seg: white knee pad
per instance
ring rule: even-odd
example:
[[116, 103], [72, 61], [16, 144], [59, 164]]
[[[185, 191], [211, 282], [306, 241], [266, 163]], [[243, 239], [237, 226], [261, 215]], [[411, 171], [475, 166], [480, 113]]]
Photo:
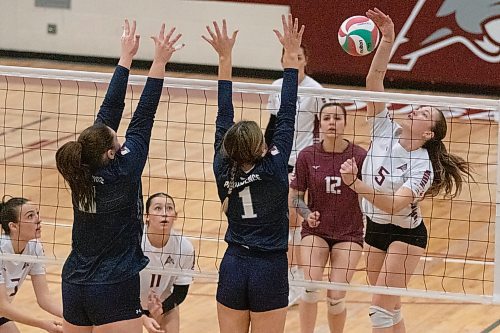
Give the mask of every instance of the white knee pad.
[[328, 312], [333, 315], [337, 315], [343, 313], [345, 310], [346, 306], [345, 302], [345, 298], [339, 299], [335, 299], [333, 298], [327, 297], [327, 304]]
[[316, 303], [320, 300], [321, 296], [320, 293], [320, 289], [308, 288], [307, 287], [302, 295], [302, 299], [304, 302], [311, 303]]
[[383, 308], [376, 306], [373, 305], [369, 307], [369, 315], [372, 323], [372, 327], [375, 328], [386, 328], [394, 326], [394, 313], [391, 312]]
[[403, 318], [402, 315], [401, 308], [394, 310], [393, 323], [395, 325], [399, 323]]
[[293, 227], [295, 228], [290, 228], [289, 231], [288, 242], [292, 245], [297, 246], [301, 244], [302, 237], [301, 236], [302, 227]]

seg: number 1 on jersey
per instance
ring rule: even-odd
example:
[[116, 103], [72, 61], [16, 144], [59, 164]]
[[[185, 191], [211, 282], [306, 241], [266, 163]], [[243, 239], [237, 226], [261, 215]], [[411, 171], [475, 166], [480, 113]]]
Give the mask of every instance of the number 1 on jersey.
[[239, 197], [241, 198], [243, 206], [244, 214], [243, 216], [242, 214], [242, 218], [256, 218], [257, 216], [254, 212], [250, 189], [249, 187], [245, 187], [242, 191], [239, 192]]

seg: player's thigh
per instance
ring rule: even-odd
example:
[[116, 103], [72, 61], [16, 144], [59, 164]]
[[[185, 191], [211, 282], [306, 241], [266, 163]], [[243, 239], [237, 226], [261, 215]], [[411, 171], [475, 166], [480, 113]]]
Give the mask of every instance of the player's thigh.
[[368, 280], [371, 285], [376, 285], [378, 278], [386, 257], [386, 252], [370, 245], [366, 244], [365, 243], [366, 267]]
[[377, 283], [379, 285], [383, 285], [384, 282], [387, 286], [393, 287], [404, 288], [407, 286], [409, 280], [413, 274], [424, 252], [423, 248], [397, 241], [392, 243], [389, 247], [383, 267]]
[[329, 247], [327, 242], [323, 239], [315, 235], [306, 235], [302, 240], [301, 257], [301, 261], [303, 266], [304, 274], [304, 279], [322, 280], [323, 272], [329, 257], [330, 253]]
[[20, 332], [16, 325], [13, 321], [7, 321], [0, 325], [0, 333], [20, 333]]
[[232, 309], [218, 302], [217, 303], [217, 310], [220, 333], [246, 333], [249, 331], [250, 319], [250, 311], [246, 310], [238, 310]]
[[162, 316], [161, 323], [159, 323], [161, 327], [165, 332], [172, 333], [178, 333], [180, 328], [180, 321], [179, 306], [176, 307], [172, 309]]
[[93, 326], [80, 326], [74, 325], [70, 323], [65, 320], [63, 320], [63, 332], [66, 333], [89, 333], [93, 332]]
[[264, 312], [250, 312], [251, 324], [251, 333], [259, 333], [263, 332], [270, 333], [280, 333], [284, 332], [284, 330], [287, 312], [287, 307]]
[[[331, 282], [342, 283], [348, 284], [351, 281], [362, 253], [362, 245], [352, 242], [341, 242], [334, 245], [330, 253], [330, 260], [331, 268], [329, 277]], [[329, 297], [342, 298], [345, 296], [345, 291], [329, 290], [328, 293]]]

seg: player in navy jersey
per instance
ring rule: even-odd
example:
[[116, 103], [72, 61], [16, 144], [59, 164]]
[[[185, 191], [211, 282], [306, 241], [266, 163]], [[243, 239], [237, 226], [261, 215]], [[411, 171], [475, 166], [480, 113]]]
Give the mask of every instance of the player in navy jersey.
[[[341, 166], [342, 180], [363, 197], [362, 209], [367, 219], [367, 225], [365, 241], [368, 245], [367, 252], [367, 270], [369, 281], [372, 285], [405, 288], [427, 246], [427, 232], [418, 203], [426, 196], [434, 196], [442, 192], [450, 198], [460, 194], [463, 182], [471, 176], [469, 165], [463, 158], [448, 153], [442, 141], [446, 135], [447, 123], [441, 111], [434, 107], [423, 106], [413, 111], [405, 118], [397, 122], [392, 120], [384, 103], [370, 102], [367, 107], [367, 117], [372, 126], [372, 143], [362, 167], [362, 181], [357, 177], [358, 169], [356, 159], [349, 159]], [[382, 39], [374, 57], [366, 81], [368, 91], [384, 91], [383, 82], [395, 36], [393, 23], [390, 17], [377, 9], [367, 11], [367, 16], [373, 20], [382, 33]], [[404, 322], [402, 318], [400, 297], [388, 295], [373, 295], [370, 316], [373, 332], [405, 332]]]
[[[347, 116], [345, 107], [335, 103], [328, 103], [323, 105], [320, 111], [320, 132], [323, 138], [321, 142], [303, 149], [299, 155], [295, 168], [295, 174], [290, 186], [294, 205], [304, 220], [302, 227], [301, 256], [305, 279], [320, 281], [329, 258], [331, 269], [328, 280], [338, 283], [350, 283], [363, 249], [363, 221], [357, 193], [341, 181], [340, 167], [345, 160], [353, 158], [362, 163], [366, 155], [366, 150], [350, 142], [343, 137]], [[320, 289], [306, 288], [299, 306], [301, 333], [314, 333]], [[345, 291], [327, 290], [327, 307], [330, 332], [343, 332], [346, 318]], [[308, 205], [303, 198], [307, 190], [308, 196]]]
[[121, 57], [93, 126], [84, 130], [76, 141], [65, 143], [56, 153], [57, 168], [71, 188], [74, 216], [72, 235], [72, 250], [64, 265], [62, 273], [62, 285], [64, 320], [63, 325], [65, 333], [82, 332], [142, 332], [139, 272], [149, 263], [141, 248], [142, 225], [142, 202], [141, 175], [146, 162], [154, 117], [161, 96], [166, 65], [175, 50], [174, 45], [181, 35], [173, 37], [174, 29], [165, 35], [165, 24], [162, 25], [159, 35], [153, 37], [155, 48], [154, 58], [142, 94], [125, 135], [126, 140], [121, 147], [116, 134], [122, 116], [130, 66], [139, 46], [139, 37], [136, 33], [136, 24], [125, 21], [121, 44]]
[[[30, 275], [37, 302], [41, 308], [55, 316], [62, 318], [62, 305], [51, 297], [47, 283], [45, 266], [41, 263], [17, 262], [1, 259], [0, 264], [0, 333], [20, 333], [14, 322], [18, 322], [30, 326], [39, 328], [52, 333], [62, 333], [62, 323], [58, 320], [43, 320], [31, 315], [19, 307], [11, 303], [27, 276]], [[42, 244], [39, 239], [41, 235], [40, 218], [38, 207], [32, 202], [25, 198], [13, 197], [7, 200], [5, 196], [0, 205], [0, 220], [3, 231], [0, 241], [0, 253], [5, 254], [16, 254], [40, 257], [44, 256]]]
[[215, 49], [219, 56], [218, 112], [216, 122], [214, 170], [219, 196], [228, 220], [228, 227], [225, 237], [228, 247], [220, 266], [217, 293], [217, 303], [219, 326], [222, 333], [248, 332], [250, 325], [252, 332], [283, 332], [288, 302], [287, 252], [288, 229], [288, 172], [287, 167], [293, 140], [298, 80], [298, 54], [304, 27], [299, 28], [298, 19], [282, 16], [283, 36], [278, 30], [274, 31], [285, 50], [284, 61], [284, 73], [280, 111], [277, 116], [277, 125], [272, 142], [273, 146], [267, 150], [262, 132], [258, 124], [252, 121], [241, 121], [234, 123], [234, 113], [232, 101], [232, 50], [237, 34], [237, 30], [228, 38], [225, 19], [221, 30], [215, 21], [213, 31], [207, 26], [209, 37], [203, 37]]

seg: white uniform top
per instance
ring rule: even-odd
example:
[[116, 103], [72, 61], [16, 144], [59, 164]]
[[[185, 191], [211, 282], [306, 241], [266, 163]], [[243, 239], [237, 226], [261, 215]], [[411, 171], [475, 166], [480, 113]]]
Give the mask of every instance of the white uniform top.
[[388, 110], [386, 109], [368, 121], [372, 123], [372, 143], [362, 167], [362, 173], [363, 181], [378, 191], [386, 193], [394, 193], [403, 186], [413, 191], [415, 200], [402, 210], [391, 215], [376, 207], [363, 197], [362, 204], [363, 213], [374, 222], [381, 224], [394, 224], [404, 228], [416, 228], [422, 221], [421, 212], [417, 202], [429, 188], [433, 180], [433, 168], [427, 150], [423, 148], [408, 152], [399, 143], [401, 132], [401, 127], [390, 119]]
[[[28, 275], [41, 275], [46, 273], [45, 266], [40, 263], [14, 262], [13, 261], [1, 260], [0, 284], [5, 284], [6, 290], [10, 303]], [[23, 255], [39, 256], [43, 258], [44, 254], [41, 242], [35, 239], [28, 241], [22, 253]], [[12, 246], [12, 242], [9, 235], [4, 234], [0, 238], [0, 250], [2, 254], [14, 254], [14, 250]]]
[[[194, 269], [194, 263], [195, 255], [193, 246], [188, 239], [171, 230], [171, 234], [167, 243], [163, 248], [157, 248], [152, 246], [147, 236], [147, 227], [145, 226], [142, 242], [142, 246], [144, 253], [150, 260], [148, 267], [162, 267], [170, 269], [175, 269], [190, 270]], [[194, 279], [190, 276], [174, 276], [167, 273], [159, 275], [151, 273], [145, 270], [140, 271], [141, 291], [141, 305], [143, 309], [147, 309], [148, 293], [151, 288], [159, 296], [162, 302], [171, 295], [174, 284], [179, 285], [190, 285]]]
[[[313, 139], [314, 123], [317, 113], [318, 115], [322, 104], [320, 98], [305, 96], [297, 96], [297, 110], [295, 122], [295, 131], [292, 149], [288, 164], [294, 167], [299, 153], [302, 149], [313, 144]], [[277, 115], [280, 107], [280, 94], [269, 95], [268, 105], [267, 108], [272, 115]], [[304, 87], [321, 88], [322, 86], [316, 81], [309, 76], [305, 76], [302, 82], [299, 83], [299, 87]], [[271, 84], [281, 86], [283, 80], [282, 77]]]

